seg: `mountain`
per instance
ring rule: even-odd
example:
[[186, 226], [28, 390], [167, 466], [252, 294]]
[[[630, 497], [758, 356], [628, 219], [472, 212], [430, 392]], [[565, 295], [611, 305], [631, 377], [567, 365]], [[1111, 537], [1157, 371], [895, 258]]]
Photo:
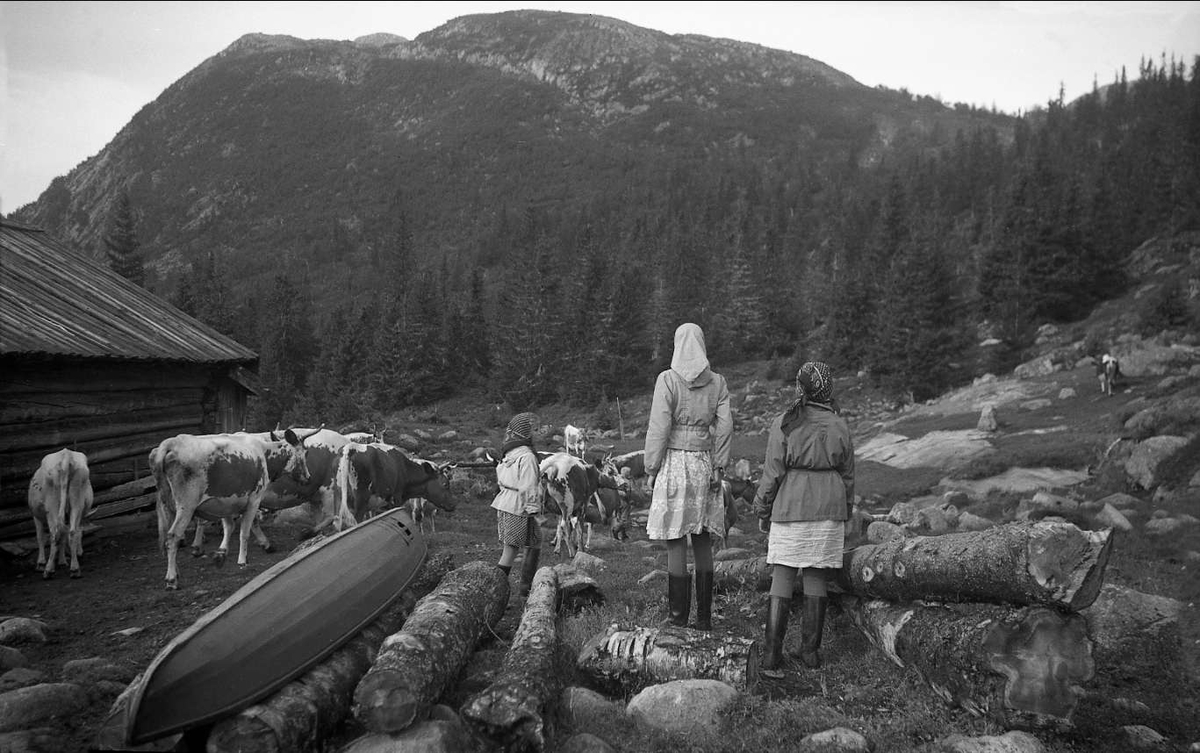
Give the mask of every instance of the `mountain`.
[[482, 247], [509, 211], [518, 215], [531, 207], [565, 216], [624, 201], [633, 193], [668, 192], [670, 179], [719, 164], [801, 164], [814, 171], [850, 164], [866, 169], [879, 165], [900, 146], [948, 144], [962, 129], [986, 126], [1011, 139], [1012, 119], [859, 84], [849, 76], [809, 57], [727, 39], [667, 34], [604, 17], [537, 10], [460, 17], [411, 41], [383, 33], [344, 42], [249, 34], [191, 71], [141, 110], [102, 151], [53, 183], [36, 201], [12, 213], [15, 220], [40, 226], [99, 254], [106, 222], [121, 192], [127, 192], [139, 218], [138, 234], [154, 272], [151, 286], [169, 293], [181, 268], [216, 253], [234, 281], [250, 291], [276, 271], [295, 268], [324, 283], [314, 294], [319, 300], [358, 289], [365, 280], [349, 272], [401, 232], [410, 233], [419, 258], [495, 262]]

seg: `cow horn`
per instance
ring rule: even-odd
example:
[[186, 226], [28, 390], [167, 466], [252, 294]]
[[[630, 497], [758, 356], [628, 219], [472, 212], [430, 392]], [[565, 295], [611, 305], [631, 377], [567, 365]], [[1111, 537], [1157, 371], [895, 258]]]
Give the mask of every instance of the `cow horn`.
[[320, 432], [325, 428], [326, 424], [322, 423], [319, 427], [304, 435], [299, 437], [301, 442], [305, 441], [308, 438]]

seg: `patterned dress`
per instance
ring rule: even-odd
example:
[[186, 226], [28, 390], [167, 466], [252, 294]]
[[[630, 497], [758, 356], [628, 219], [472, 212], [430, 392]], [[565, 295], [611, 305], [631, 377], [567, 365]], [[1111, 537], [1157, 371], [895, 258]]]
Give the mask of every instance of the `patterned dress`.
[[656, 540], [676, 539], [686, 535], [708, 532], [723, 541], [725, 534], [725, 516], [723, 496], [720, 488], [710, 489], [712, 467], [711, 452], [667, 449], [663, 464], [656, 478], [646, 526], [648, 538]]

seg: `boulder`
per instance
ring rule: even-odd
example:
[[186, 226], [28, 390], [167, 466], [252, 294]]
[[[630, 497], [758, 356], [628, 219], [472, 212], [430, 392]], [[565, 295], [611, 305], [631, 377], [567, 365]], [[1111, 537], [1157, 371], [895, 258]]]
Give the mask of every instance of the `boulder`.
[[801, 749], [811, 746], [823, 750], [837, 751], [839, 753], [871, 753], [871, 743], [861, 734], [851, 729], [843, 727], [837, 727], [807, 735], [800, 740]]
[[685, 679], [649, 686], [633, 697], [626, 706], [626, 714], [640, 726], [659, 731], [685, 734], [700, 739], [720, 733], [722, 712], [735, 701], [739, 694], [735, 688], [728, 684], [717, 680], [695, 679]]
[[976, 430], [986, 432], [993, 432], [997, 431], [999, 427], [996, 415], [996, 408], [994, 404], [988, 403], [983, 406], [977, 425]]
[[1189, 442], [1186, 437], [1166, 435], [1159, 435], [1143, 440], [1136, 445], [1125, 465], [1125, 472], [1133, 482], [1143, 489], [1151, 489], [1158, 485], [1157, 471], [1161, 464]]
[[572, 727], [582, 727], [602, 715], [620, 711], [620, 704], [589, 688], [577, 686], [572, 686], [563, 691], [559, 701], [559, 712]]
[[967, 736], [959, 734], [951, 735], [938, 742], [937, 750], [941, 753], [1044, 753], [1047, 748], [1032, 734], [1022, 731], [1009, 731], [1002, 735], [990, 736]]
[[89, 706], [88, 694], [80, 686], [72, 683], [43, 683], [13, 690], [0, 694], [0, 732], [31, 728], [55, 719], [75, 717]]

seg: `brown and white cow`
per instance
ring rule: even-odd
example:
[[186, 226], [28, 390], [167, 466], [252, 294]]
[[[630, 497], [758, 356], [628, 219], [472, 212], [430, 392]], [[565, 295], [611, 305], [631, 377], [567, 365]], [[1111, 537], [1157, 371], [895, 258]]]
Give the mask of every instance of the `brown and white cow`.
[[[339, 501], [336, 489], [337, 474], [341, 448], [351, 440], [337, 432], [322, 427], [317, 429], [292, 428], [303, 443], [308, 480], [302, 483], [286, 474], [269, 482], [260, 504], [260, 511], [271, 512], [306, 504], [314, 522], [310, 534], [317, 534], [332, 523], [336, 528], [339, 517]], [[198, 519], [192, 546], [192, 556], [201, 556], [205, 531], [205, 521]], [[274, 548], [257, 520], [253, 524], [251, 533], [264, 551], [269, 552]], [[281, 435], [277, 432], [249, 433], [250, 436], [265, 440], [279, 439]]]
[[[33, 517], [38, 545], [38, 567], [43, 569], [43, 579], [49, 579], [54, 576], [57, 564], [67, 565], [67, 551], [70, 553], [70, 577], [78, 579], [81, 575], [79, 557], [82, 553], [82, 521], [92, 508], [93, 496], [87, 457], [82, 453], [68, 449], [63, 449], [45, 456], [31, 479], [28, 494], [28, 502]], [[49, 554], [46, 553], [46, 541], [49, 537]]]
[[558, 452], [545, 457], [540, 463], [540, 474], [547, 497], [556, 503], [559, 520], [554, 541], [554, 551], [558, 553], [565, 542], [568, 557], [573, 557], [582, 544], [581, 517], [585, 514], [587, 504], [599, 487], [600, 471], [596, 466], [566, 452]]
[[241, 518], [238, 565], [246, 567], [249, 536], [269, 482], [287, 475], [304, 485], [308, 480], [303, 440], [289, 428], [278, 442], [249, 434], [179, 435], [165, 440], [149, 454], [150, 466], [156, 480], [158, 497], [157, 509], [160, 545], [164, 547], [168, 562], [165, 580], [169, 589], [177, 589], [177, 549], [193, 516], [222, 521], [224, 536], [215, 558], [218, 565], [223, 564], [231, 540], [234, 519]]
[[450, 490], [450, 464], [436, 464], [431, 461], [411, 458], [400, 448], [383, 443], [362, 444], [351, 442], [343, 446], [340, 453], [337, 481], [340, 497], [339, 513], [341, 526], [353, 525], [366, 519], [371, 513], [372, 505], [381, 509], [401, 504], [410, 499], [425, 498], [444, 512], [453, 512], [457, 504]]

